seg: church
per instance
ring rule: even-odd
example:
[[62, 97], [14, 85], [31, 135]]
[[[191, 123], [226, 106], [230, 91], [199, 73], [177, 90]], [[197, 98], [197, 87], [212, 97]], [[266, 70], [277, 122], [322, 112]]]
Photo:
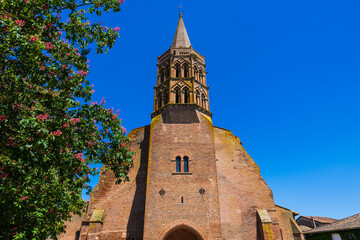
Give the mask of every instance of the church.
[[110, 172], [102, 168], [99, 182], [90, 197], [86, 213], [82, 216], [74, 216], [73, 220], [67, 224], [67, 232], [58, 239], [114, 240], [118, 239], [139, 240], [261, 240], [297, 240], [303, 239], [301, 231], [293, 218], [297, 213], [275, 204], [272, 192], [262, 177], [258, 166], [247, 153], [238, 137], [234, 136], [231, 131], [213, 125], [210, 105], [209, 88], [206, 81], [206, 69], [205, 57], [192, 48], [181, 14], [171, 47], [157, 59], [157, 76], [154, 89], [154, 107], [149, 125], [134, 129], [128, 135], [131, 139], [130, 145], [136, 153], [134, 167], [129, 174], [130, 182], [115, 185], [115, 176]]

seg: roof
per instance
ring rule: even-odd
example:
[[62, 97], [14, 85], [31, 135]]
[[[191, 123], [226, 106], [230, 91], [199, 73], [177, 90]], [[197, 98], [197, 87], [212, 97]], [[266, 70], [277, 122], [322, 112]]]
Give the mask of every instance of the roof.
[[176, 30], [175, 34], [171, 47], [176, 48], [184, 47], [185, 48], [191, 47], [191, 45], [190, 40], [188, 35], [182, 18], [182, 14], [180, 13], [178, 25]]
[[321, 223], [332, 223], [338, 220], [336, 219], [335, 219], [327, 217], [311, 216], [300, 216], [302, 217], [314, 220]]
[[339, 220], [336, 221], [330, 224], [324, 225], [317, 228], [315, 228], [309, 231], [304, 232], [305, 234], [316, 233], [334, 231], [338, 231], [354, 229], [360, 229], [360, 214], [355, 214], [357, 215], [350, 216], [350, 217]]
[[292, 212], [292, 213], [294, 217], [298, 215], [299, 215], [299, 213], [292, 210], [279, 205], [274, 204], [276, 205], [275, 206], [286, 210]]

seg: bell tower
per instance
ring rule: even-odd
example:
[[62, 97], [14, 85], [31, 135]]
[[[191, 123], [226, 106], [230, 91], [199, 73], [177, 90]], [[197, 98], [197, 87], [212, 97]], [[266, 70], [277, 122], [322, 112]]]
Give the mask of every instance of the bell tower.
[[173, 41], [169, 50], [168, 50], [158, 58], [157, 65], [158, 68], [156, 85], [154, 88], [155, 92], [154, 99], [154, 112], [151, 114], [152, 118], [158, 115], [170, 105], [185, 106], [194, 107], [211, 118], [212, 115], [209, 108], [209, 97], [208, 92], [209, 88], [206, 84], [205, 58], [192, 48], [189, 37], [187, 33], [181, 13], [180, 12], [179, 20]]

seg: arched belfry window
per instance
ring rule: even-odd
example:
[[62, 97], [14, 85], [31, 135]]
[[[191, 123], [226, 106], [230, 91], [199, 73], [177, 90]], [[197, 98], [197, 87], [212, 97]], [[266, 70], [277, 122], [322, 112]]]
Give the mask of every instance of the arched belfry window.
[[170, 75], [170, 69], [168, 66], [165, 71], [166, 73], [166, 77], [167, 79]]
[[192, 69], [194, 69], [194, 74], [195, 80], [198, 80], [198, 70], [196, 66]]
[[164, 105], [168, 103], [168, 92], [169, 91], [165, 90], [164, 95]]
[[175, 102], [177, 103], [181, 103], [181, 99], [180, 90], [179, 88], [175, 88]]
[[203, 80], [204, 76], [203, 77], [203, 73], [200, 69], [199, 74], [199, 81], [203, 84], [204, 84]]
[[184, 159], [184, 172], [189, 172], [189, 159], [186, 155], [183, 159]]
[[176, 76], [177, 78], [181, 77], [181, 70], [180, 65], [176, 64], [175, 66]]
[[196, 104], [199, 105], [200, 105], [200, 93], [197, 89], [196, 94]]
[[201, 98], [202, 104], [201, 103], [202, 108], [206, 108], [206, 99], [204, 94], [201, 94]]
[[189, 90], [186, 86], [183, 91], [184, 95], [184, 103], [190, 103], [190, 97]]
[[184, 64], [184, 77], [187, 78], [189, 77], [189, 66], [186, 64]]
[[176, 172], [181, 172], [181, 158], [182, 157], [178, 156], [176, 158]]
[[157, 99], [158, 97], [158, 108], [159, 110], [162, 106], [162, 96], [159, 92]]

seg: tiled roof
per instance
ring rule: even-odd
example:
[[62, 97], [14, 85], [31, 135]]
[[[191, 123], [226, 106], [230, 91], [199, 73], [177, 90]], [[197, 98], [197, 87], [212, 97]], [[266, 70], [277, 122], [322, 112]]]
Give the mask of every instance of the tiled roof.
[[336, 219], [326, 217], [310, 216], [301, 216], [309, 219], [312, 219], [319, 222], [324, 223], [332, 223], [338, 220]]
[[186, 48], [191, 47], [191, 44], [182, 18], [182, 14], [180, 14], [178, 25], [176, 31], [171, 47], [177, 48], [182, 47]]
[[323, 232], [336, 231], [354, 229], [360, 229], [360, 214], [357, 214], [350, 217], [339, 220], [336, 221], [330, 224], [324, 225], [320, 227], [312, 229], [312, 230], [304, 232], [304, 234], [314, 233]]

